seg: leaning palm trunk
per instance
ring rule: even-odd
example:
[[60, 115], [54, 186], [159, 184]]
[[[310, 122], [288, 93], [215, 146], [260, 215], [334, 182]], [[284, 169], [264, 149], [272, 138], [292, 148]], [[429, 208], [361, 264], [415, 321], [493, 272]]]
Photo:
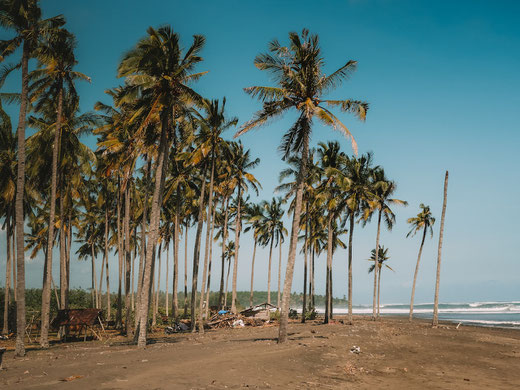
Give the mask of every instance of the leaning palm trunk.
[[[206, 229], [205, 251], [204, 258], [203, 274], [201, 284], [201, 292], [199, 308], [199, 328], [202, 333], [204, 332], [203, 320], [204, 304], [205, 299], [206, 295], [206, 283], [208, 270], [209, 252], [211, 237], [210, 238], [211, 233], [213, 200], [213, 192], [215, 163], [212, 155], [211, 162], [211, 168], [210, 179], [209, 192], [208, 207]], [[206, 306], [210, 303], [206, 302]]]
[[44, 348], [49, 348], [48, 334], [50, 322], [51, 279], [52, 271], [52, 265], [54, 241], [55, 210], [56, 202], [57, 173], [58, 169], [58, 152], [61, 129], [61, 123], [63, 104], [63, 91], [60, 84], [60, 90], [58, 99], [57, 118], [56, 127], [54, 137], [52, 159], [51, 186], [50, 207], [49, 216], [47, 248], [45, 263], [45, 272], [42, 293], [41, 330], [40, 345]]
[[149, 236], [146, 249], [146, 257], [143, 271], [143, 281], [139, 299], [139, 318], [138, 329], [135, 331], [138, 336], [138, 347], [142, 348], [146, 347], [150, 291], [153, 263], [153, 259], [154, 248], [157, 242], [159, 235], [159, 226], [160, 212], [162, 204], [162, 194], [164, 186], [165, 166], [165, 159], [168, 146], [166, 123], [166, 118], [162, 118], [162, 128], [155, 172], [156, 173], [152, 203], [150, 223]]
[[4, 302], [4, 311], [3, 320], [2, 335], [6, 335], [9, 333], [8, 324], [9, 303], [10, 295], [11, 264], [11, 245], [10, 241], [11, 235], [10, 216], [9, 207], [7, 211], [6, 222], [6, 273], [5, 277], [6, 279], [5, 283]]
[[420, 247], [418, 257], [414, 274], [411, 297], [410, 306], [409, 321], [411, 322], [413, 318], [413, 314], [414, 298], [415, 294], [416, 282], [418, 274], [420, 261], [424, 243], [426, 235], [426, 228], [427, 226], [425, 225], [422, 238]]
[[[225, 202], [224, 223], [224, 227], [222, 241], [221, 265], [221, 276], [219, 294], [219, 306], [222, 310], [225, 305], [224, 302], [224, 286], [225, 264], [225, 253], [227, 237], [227, 228], [228, 220], [229, 212], [228, 214], [229, 206], [229, 198], [228, 196]], [[224, 208], [224, 201], [223, 199], [222, 204]]]
[[[378, 215], [378, 222], [376, 238], [375, 262], [374, 271], [374, 282], [373, 289], [374, 287], [373, 296], [373, 310], [372, 319], [376, 321], [376, 293], [378, 289], [377, 284], [378, 275], [379, 271], [378, 261], [379, 249], [380, 229], [382, 213], [380, 208]], [[379, 309], [379, 304], [377, 301], [377, 309]]]
[[329, 321], [331, 312], [330, 311], [331, 306], [330, 279], [330, 274], [332, 262], [333, 239], [332, 224], [332, 213], [330, 212], [328, 217], [327, 224], [328, 233], [327, 242], [327, 252], [326, 275], [326, 292], [325, 313], [324, 322], [326, 325]]
[[236, 306], [237, 292], [237, 286], [238, 264], [238, 260], [240, 244], [239, 242], [240, 238], [241, 224], [241, 186], [242, 185], [238, 184], [238, 194], [237, 211], [235, 223], [235, 248], [234, 263], [233, 272], [232, 289], [232, 293], [231, 312], [236, 314], [237, 310]]
[[249, 306], [252, 307], [253, 305], [253, 301], [254, 281], [254, 269], [256, 252], [257, 244], [257, 239], [255, 236], [254, 241], [254, 247], [252, 260], [251, 273], [251, 282], [250, 295]]
[[432, 324], [435, 328], [438, 324], [438, 311], [439, 289], [440, 280], [441, 258], [442, 248], [444, 225], [445, 218], [447, 199], [448, 175], [448, 171], [446, 171], [444, 185], [444, 195], [442, 212], [441, 217], [441, 222], [439, 235], [438, 254], [437, 264], [436, 281], [434, 304], [433, 317]]
[[24, 241], [24, 209], [23, 205], [25, 177], [25, 135], [26, 115], [28, 100], [28, 64], [30, 49], [26, 41], [23, 46], [23, 50], [21, 63], [22, 73], [22, 86], [20, 100], [20, 107], [17, 132], [18, 138], [18, 153], [16, 197], [15, 202], [16, 236], [16, 252], [17, 274], [16, 281], [17, 333], [15, 351], [16, 356], [25, 356], [25, 346], [24, 339], [26, 322], [25, 301], [25, 264]]
[[348, 254], [348, 321], [351, 325], [353, 320], [352, 311], [352, 243], [353, 239], [354, 221], [354, 213], [350, 211], [350, 229], [349, 233]]
[[[201, 241], [201, 238], [204, 221], [204, 200], [206, 184], [206, 170], [204, 166], [202, 176], [202, 186], [201, 193], [199, 199], [199, 206], [197, 222], [197, 227], [194, 248], [193, 267], [192, 280], [191, 303], [190, 307], [191, 325], [191, 330], [194, 332], [196, 328], [196, 302], [197, 288], [199, 265]], [[203, 333], [203, 326], [202, 331]]]
[[290, 300], [295, 261], [297, 248], [297, 243], [300, 224], [300, 220], [302, 209], [304, 179], [306, 174], [309, 144], [308, 132], [304, 133], [303, 147], [300, 170], [297, 181], [296, 199], [291, 230], [291, 234], [288, 258], [286, 269], [281, 308], [280, 322], [278, 342], [281, 343], [285, 342], [287, 338], [288, 326], [289, 304]]

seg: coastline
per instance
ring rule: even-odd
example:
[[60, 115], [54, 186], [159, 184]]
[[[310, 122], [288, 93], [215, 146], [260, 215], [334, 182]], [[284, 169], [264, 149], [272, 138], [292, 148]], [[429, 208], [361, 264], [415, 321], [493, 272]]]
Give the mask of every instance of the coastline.
[[[4, 371], [0, 372], [0, 386], [24, 388], [57, 388], [70, 380], [74, 381], [74, 388], [105, 388], [122, 389], [138, 387], [164, 389], [174, 388], [185, 389], [260, 388], [310, 389], [389, 388], [433, 388], [452, 389], [499, 388], [504, 389], [520, 387], [520, 373], [517, 369], [520, 359], [520, 332], [516, 329], [470, 326], [463, 325], [458, 328], [443, 320], [435, 330], [426, 319], [415, 319], [412, 323], [400, 316], [386, 316], [376, 323], [363, 316], [354, 316], [354, 325], [345, 325], [346, 317], [336, 316], [332, 324], [324, 325], [316, 321], [304, 324], [294, 321], [290, 323], [288, 344], [276, 345], [277, 325], [271, 324], [261, 327], [209, 330], [203, 335], [186, 333], [166, 336], [161, 331], [151, 335], [151, 344], [141, 351], [128, 344], [120, 337], [107, 342], [79, 342], [56, 345], [45, 351], [38, 349], [28, 351], [28, 359], [12, 359], [12, 351], [4, 356]], [[355, 346], [360, 346], [361, 353], [357, 354], [349, 352]]]

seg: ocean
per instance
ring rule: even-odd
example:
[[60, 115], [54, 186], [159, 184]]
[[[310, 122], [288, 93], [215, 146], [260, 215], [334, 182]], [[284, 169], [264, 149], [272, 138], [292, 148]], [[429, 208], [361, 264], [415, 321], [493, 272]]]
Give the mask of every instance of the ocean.
[[[520, 301], [511, 301], [507, 302], [484, 302], [462, 303], [439, 303], [439, 320], [447, 321], [463, 324], [490, 327], [513, 328], [520, 329]], [[409, 312], [409, 304], [383, 304], [380, 309], [381, 315], [399, 315], [408, 316]], [[420, 318], [431, 319], [433, 314], [433, 303], [424, 303], [414, 305], [414, 318]], [[352, 307], [354, 314], [368, 315], [372, 314], [372, 305], [356, 305]], [[334, 314], [342, 315], [348, 313], [347, 308], [339, 307], [334, 307]], [[317, 308], [318, 313], [324, 313], [324, 308]]]

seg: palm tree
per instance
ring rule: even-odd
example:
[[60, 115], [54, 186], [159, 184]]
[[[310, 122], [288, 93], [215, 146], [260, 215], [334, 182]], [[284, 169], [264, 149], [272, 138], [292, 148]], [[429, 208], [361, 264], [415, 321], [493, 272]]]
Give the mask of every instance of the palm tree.
[[[388, 255], [388, 248], [385, 249], [384, 246], [380, 246], [378, 252], [374, 248], [371, 252], [371, 257], [367, 260], [375, 262], [370, 267], [368, 271], [369, 273], [373, 272], [377, 272], [378, 277], [377, 284], [377, 316], [379, 316], [380, 302], [380, 291], [381, 273], [383, 265], [392, 271], [395, 272], [392, 268], [385, 263], [390, 257]], [[376, 268], [376, 264], [378, 265]]]
[[237, 287], [238, 265], [238, 258], [240, 245], [241, 221], [242, 217], [241, 210], [243, 194], [247, 191], [249, 186], [258, 194], [258, 188], [261, 187], [259, 181], [248, 171], [258, 165], [260, 161], [259, 158], [252, 160], [250, 154], [250, 150], [245, 150], [240, 141], [231, 145], [230, 152], [231, 156], [230, 177], [233, 187], [237, 189], [236, 200], [237, 204], [235, 220], [235, 244], [232, 289], [232, 294], [231, 311], [236, 314], [237, 310], [236, 307]]
[[355, 219], [366, 206], [366, 204], [375, 196], [372, 192], [372, 154], [368, 153], [358, 158], [355, 157], [347, 158], [345, 172], [345, 176], [350, 180], [345, 182], [346, 186], [342, 186], [345, 196], [343, 202], [345, 203], [347, 212], [346, 217], [349, 221], [348, 264], [348, 320], [351, 325], [352, 321], [352, 271], [353, 249], [353, 236]]
[[[378, 222], [376, 238], [376, 248], [379, 248], [380, 232], [382, 217], [388, 230], [392, 229], [395, 222], [395, 215], [389, 206], [394, 205], [399, 205], [406, 206], [408, 203], [402, 200], [390, 198], [396, 189], [396, 183], [387, 179], [384, 171], [381, 167], [373, 170], [373, 192], [375, 196], [367, 203], [363, 214], [363, 219], [364, 223], [370, 220], [374, 212], [378, 211]], [[375, 268], [374, 275], [373, 310], [372, 319], [376, 319], [376, 304], [378, 287], [377, 286], [379, 268]], [[378, 263], [378, 257], [379, 251], [375, 252], [375, 263]], [[379, 308], [378, 303], [377, 308]]]
[[435, 222], [435, 219], [430, 211], [430, 207], [425, 205], [421, 203], [420, 206], [421, 211], [414, 217], [408, 219], [407, 223], [411, 225], [411, 229], [407, 235], [407, 237], [413, 236], [422, 229], [423, 233], [419, 250], [419, 252], [415, 269], [411, 297], [410, 306], [409, 321], [412, 321], [413, 317], [413, 309], [415, 292], [416, 282], [418, 274], [420, 261], [424, 243], [426, 235], [429, 230], [431, 237], [433, 237], [433, 226]]
[[147, 245], [142, 286], [139, 300], [138, 327], [138, 346], [142, 348], [146, 347], [149, 301], [149, 287], [151, 283], [153, 250], [158, 240], [160, 214], [164, 185], [167, 152], [174, 136], [172, 132], [176, 118], [176, 112], [182, 111], [182, 107], [188, 103], [201, 101], [201, 97], [186, 84], [197, 79], [204, 73], [192, 73], [195, 65], [203, 59], [198, 55], [204, 44], [205, 40], [203, 36], [196, 35], [190, 48], [183, 54], [179, 41], [179, 35], [168, 26], [164, 26], [157, 29], [149, 27], [147, 31], [148, 35], [137, 43], [136, 47], [125, 55], [119, 67], [118, 72], [119, 77], [126, 77], [126, 82], [130, 89], [140, 93], [140, 98], [138, 112], [142, 114], [142, 123], [134, 135], [137, 139], [143, 137], [143, 132], [147, 125], [156, 117], [160, 125], [160, 134], [154, 166], [155, 177]]
[[34, 56], [35, 50], [40, 44], [42, 38], [65, 23], [63, 16], [58, 16], [48, 19], [41, 20], [42, 13], [37, 0], [5, 0], [0, 3], [0, 25], [8, 30], [14, 30], [16, 36], [12, 39], [0, 41], [0, 61], [3, 61], [5, 57], [11, 55], [18, 47], [22, 46], [22, 54], [20, 64], [22, 75], [22, 80], [20, 100], [20, 107], [17, 131], [18, 138], [16, 199], [15, 203], [16, 229], [17, 298], [17, 334], [15, 352], [16, 356], [25, 356], [24, 338], [26, 321], [25, 316], [25, 267], [24, 244], [24, 212], [23, 207], [25, 176], [25, 137], [26, 117], [28, 105], [29, 79], [28, 63], [30, 58]]
[[441, 258], [442, 250], [443, 236], [445, 217], [447, 201], [448, 175], [448, 170], [445, 174], [444, 187], [443, 206], [441, 216], [441, 222], [439, 235], [438, 254], [437, 264], [436, 279], [436, 283], [434, 301], [433, 315], [432, 326], [435, 327], [438, 325], [438, 308], [439, 292], [440, 276]]
[[42, 347], [49, 348], [48, 338], [51, 291], [52, 259], [53, 255], [56, 195], [58, 168], [58, 156], [63, 110], [64, 88], [73, 99], [77, 99], [74, 83], [76, 79], [90, 80], [86, 75], [72, 70], [77, 62], [74, 57], [74, 49], [76, 44], [74, 36], [65, 29], [59, 29], [52, 36], [48, 38], [46, 44], [39, 47], [36, 52], [39, 63], [39, 68], [30, 74], [30, 78], [34, 81], [31, 87], [31, 91], [34, 97], [38, 99], [35, 109], [38, 113], [48, 101], [57, 101], [56, 120], [56, 127], [53, 144], [50, 196], [50, 203], [48, 241], [42, 297], [41, 330], [40, 343]]
[[261, 204], [251, 203], [246, 206], [246, 216], [247, 222], [250, 226], [245, 229], [244, 232], [251, 230], [253, 231], [254, 247], [252, 259], [251, 272], [251, 280], [250, 297], [249, 306], [252, 307], [253, 305], [254, 279], [254, 271], [256, 252], [258, 242], [261, 238], [261, 227], [263, 219], [265, 218], [264, 213], [264, 209]]
[[339, 130], [352, 141], [353, 149], [358, 150], [349, 130], [325, 105], [340, 107], [341, 111], [353, 113], [364, 121], [369, 104], [356, 100], [327, 100], [322, 97], [350, 76], [356, 68], [357, 62], [351, 60], [327, 77], [323, 72], [324, 61], [321, 55], [318, 36], [309, 34], [309, 30], [303, 29], [301, 36], [295, 32], [289, 33], [290, 44], [284, 47], [276, 40], [271, 42], [269, 48], [270, 54], [260, 54], [255, 59], [255, 66], [259, 69], [271, 72], [278, 86], [274, 87], [255, 86], [244, 89], [248, 93], [264, 102], [263, 109], [256, 113], [252, 120], [243, 125], [235, 137], [243, 134], [255, 127], [265, 124], [269, 119], [280, 116], [291, 109], [298, 111], [298, 119], [284, 135], [281, 147], [285, 158], [292, 154], [299, 154], [302, 161], [298, 175], [294, 210], [282, 302], [279, 333], [279, 342], [286, 342], [289, 308], [289, 303], [296, 253], [296, 249], [302, 209], [303, 187], [306, 170], [313, 119], [317, 118], [325, 124]]

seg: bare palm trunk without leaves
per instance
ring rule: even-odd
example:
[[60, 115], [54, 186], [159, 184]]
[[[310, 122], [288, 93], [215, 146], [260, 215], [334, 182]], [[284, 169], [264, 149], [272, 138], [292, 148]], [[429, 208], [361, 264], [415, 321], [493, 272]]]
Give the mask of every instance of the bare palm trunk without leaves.
[[45, 264], [45, 272], [42, 293], [41, 330], [40, 345], [44, 348], [49, 348], [48, 334], [50, 322], [51, 281], [54, 240], [55, 211], [56, 201], [57, 174], [58, 168], [58, 156], [60, 140], [63, 99], [63, 90], [60, 88], [58, 100], [57, 119], [53, 145], [51, 183], [50, 209], [49, 214], [47, 249]]
[[[205, 248], [204, 259], [203, 274], [201, 284], [201, 293], [199, 307], [199, 328], [201, 333], [204, 333], [203, 319], [204, 307], [204, 303], [206, 295], [206, 283], [208, 270], [209, 254], [209, 249], [211, 242], [211, 230], [213, 211], [212, 213], [213, 203], [213, 194], [214, 176], [215, 164], [213, 156], [211, 159], [211, 166], [210, 181], [209, 190], [208, 207], [207, 216], [206, 231]], [[206, 302], [206, 306], [210, 303]]]
[[5, 283], [4, 302], [4, 309], [3, 320], [2, 335], [6, 335], [9, 333], [8, 324], [9, 303], [10, 295], [11, 264], [11, 245], [10, 240], [11, 230], [10, 213], [8, 207], [6, 218], [6, 273], [5, 277], [6, 279]]
[[167, 131], [166, 127], [168, 121], [162, 118], [162, 128], [155, 172], [156, 172], [152, 202], [149, 235], [146, 250], [146, 258], [143, 271], [143, 282], [139, 300], [139, 318], [138, 329], [136, 329], [136, 335], [138, 335], [138, 347], [142, 348], [146, 347], [150, 292], [154, 249], [159, 237], [159, 222], [162, 203], [162, 194], [164, 186], [165, 166], [165, 159], [168, 148]]
[[249, 306], [252, 307], [253, 305], [253, 301], [254, 281], [254, 268], [256, 253], [257, 243], [257, 239], [255, 236], [254, 241], [254, 247], [252, 260], [251, 273], [251, 280], [250, 295]]
[[305, 224], [304, 248], [304, 271], [303, 292], [302, 315], [301, 322], [305, 324], [306, 318], [307, 292], [307, 284], [308, 262], [308, 241], [307, 243], [308, 235], [308, 200], [306, 203], [306, 212], [307, 220]]
[[184, 272], [184, 317], [188, 316], [187, 315], [188, 305], [188, 289], [187, 285], [188, 279], [188, 260], [187, 262], [188, 256], [188, 223], [186, 223], [185, 228], [185, 243], [184, 247], [185, 251]]
[[267, 303], [270, 304], [271, 302], [271, 278], [272, 258], [272, 251], [273, 247], [274, 237], [272, 237], [271, 240], [269, 252], [268, 271], [268, 277], [267, 296]]
[[207, 279], [206, 298], [207, 305], [206, 306], [205, 314], [205, 318], [208, 318], [209, 312], [210, 293], [211, 277], [212, 259], [213, 239], [215, 219], [216, 209], [216, 204], [213, 208], [213, 212], [211, 222], [211, 231], [210, 236], [211, 238], [209, 254], [208, 275]]
[[104, 259], [106, 270], [106, 280], [107, 302], [107, 320], [110, 321], [111, 319], [111, 298], [110, 285], [109, 270], [108, 249], [109, 251], [108, 245], [109, 223], [108, 206], [105, 211], [105, 220], [104, 243]]
[[446, 171], [444, 185], [444, 195], [442, 212], [441, 217], [441, 222], [439, 235], [438, 254], [437, 264], [436, 279], [436, 283], [434, 301], [434, 306], [433, 315], [432, 326], [436, 327], [438, 324], [438, 311], [439, 289], [440, 280], [441, 258], [442, 251], [443, 235], [445, 218], [447, 199], [448, 177], [448, 171]]
[[132, 270], [131, 248], [130, 243], [130, 209], [131, 203], [130, 188], [130, 184], [131, 183], [127, 182], [125, 192], [125, 204], [124, 227], [125, 238], [124, 245], [124, 250], [126, 263], [125, 288], [125, 327], [124, 331], [127, 336], [132, 336], [132, 328], [130, 323], [131, 307], [131, 302], [130, 289]]
[[380, 289], [381, 281], [382, 265], [380, 269], [379, 268], [378, 276], [377, 295], [377, 318], [379, 318], [380, 312]]
[[[379, 270], [378, 263], [379, 248], [380, 230], [381, 220], [382, 214], [381, 210], [379, 210], [378, 217], [378, 224], [376, 238], [375, 262], [374, 271], [373, 295], [373, 309], [372, 320], [376, 320], [377, 315], [376, 310], [376, 304], [377, 282]], [[378, 303], [377, 306], [379, 306]]]
[[291, 234], [288, 258], [286, 269], [281, 308], [280, 322], [278, 342], [282, 343], [287, 340], [289, 307], [291, 292], [294, 269], [297, 247], [297, 243], [300, 224], [300, 220], [302, 209], [303, 191], [303, 187], [307, 164], [309, 144], [308, 131], [304, 135], [301, 167], [297, 181], [296, 199], [291, 230]]
[[413, 282], [412, 289], [410, 305], [409, 321], [411, 322], [413, 318], [413, 312], [414, 300], [416, 284], [419, 268], [421, 256], [426, 235], [426, 230], [427, 226], [425, 225], [422, 238], [420, 247], [417, 261], [415, 269]]
[[282, 266], [281, 268], [282, 256], [282, 241], [280, 241], [279, 244], [279, 255], [278, 274], [278, 284], [277, 303], [277, 307], [280, 307], [281, 298], [280, 293], [281, 295], [281, 274]]
[[197, 227], [194, 247], [193, 266], [192, 281], [191, 302], [190, 306], [191, 328], [192, 333], [196, 330], [196, 300], [198, 279], [199, 265], [201, 241], [201, 238], [204, 221], [204, 202], [206, 183], [206, 170], [204, 166], [202, 176], [202, 184], [201, 193], [199, 199], [199, 206], [197, 222]]
[[235, 251], [233, 272], [232, 289], [232, 293], [231, 312], [235, 314], [237, 313], [236, 303], [237, 293], [237, 286], [238, 264], [239, 251], [240, 245], [241, 221], [241, 186], [242, 185], [238, 184], [238, 194], [237, 211], [235, 223]]
[[22, 73], [22, 83], [20, 107], [17, 132], [18, 138], [18, 150], [17, 181], [15, 205], [16, 231], [16, 238], [17, 280], [16, 284], [17, 298], [16, 302], [17, 310], [17, 333], [15, 351], [16, 356], [25, 356], [25, 346], [24, 339], [26, 322], [25, 301], [25, 265], [24, 242], [24, 210], [23, 205], [25, 177], [25, 136], [26, 114], [28, 99], [28, 62], [30, 50], [28, 44], [24, 43], [21, 63]]
[[[228, 220], [229, 212], [228, 214], [229, 206], [229, 198], [228, 196], [225, 202], [224, 221], [224, 227], [222, 241], [221, 265], [221, 275], [219, 293], [219, 306], [222, 310], [224, 307], [224, 288], [225, 266], [225, 255], [227, 236], [227, 228]], [[223, 201], [223, 207], [224, 205], [224, 199]]]
[[174, 254], [173, 263], [173, 274], [172, 297], [172, 318], [175, 319], [179, 316], [178, 297], [179, 261], [180, 219], [180, 194], [177, 189], [177, 198], [174, 225], [173, 256]]
[[324, 323], [327, 324], [330, 318], [330, 309], [331, 305], [330, 303], [331, 299], [330, 288], [330, 273], [332, 262], [333, 237], [332, 224], [332, 213], [329, 214], [327, 221], [327, 229], [328, 233], [327, 242], [327, 251], [326, 274], [326, 291], [325, 312]]
[[349, 218], [350, 222], [349, 240], [348, 247], [348, 321], [351, 325], [353, 320], [352, 313], [352, 245], [354, 225], [354, 214], [352, 211]]
[[166, 273], [165, 278], [166, 278], [165, 283], [165, 313], [166, 317], [169, 317], [169, 288], [168, 284], [169, 280], [169, 257], [170, 249], [170, 245], [169, 241], [167, 245], [166, 256], [166, 264], [165, 269]]

